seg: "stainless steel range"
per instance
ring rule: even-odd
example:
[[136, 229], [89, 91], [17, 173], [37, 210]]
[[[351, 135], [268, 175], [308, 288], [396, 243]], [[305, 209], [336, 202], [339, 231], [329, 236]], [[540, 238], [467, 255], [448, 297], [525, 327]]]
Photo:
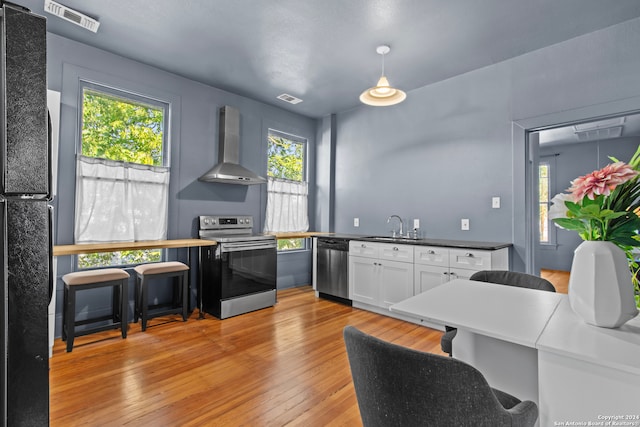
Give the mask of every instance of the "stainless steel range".
[[273, 235], [252, 234], [253, 220], [252, 216], [199, 216], [199, 235], [201, 239], [214, 240], [219, 243], [215, 246], [203, 248], [200, 263], [202, 274], [198, 292], [198, 305], [201, 317], [205, 311], [221, 319], [272, 306], [276, 303], [277, 243]]

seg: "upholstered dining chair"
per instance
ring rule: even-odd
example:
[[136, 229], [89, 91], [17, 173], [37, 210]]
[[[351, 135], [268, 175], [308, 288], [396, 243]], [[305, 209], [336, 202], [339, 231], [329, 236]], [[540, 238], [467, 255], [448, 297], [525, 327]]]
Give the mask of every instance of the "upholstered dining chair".
[[504, 392], [491, 388], [482, 374], [472, 366], [456, 359], [418, 351], [390, 343], [364, 333], [352, 326], [346, 326], [343, 332], [360, 414], [365, 427], [374, 426], [481, 426], [493, 427], [508, 426], [533, 426], [538, 418], [538, 407], [533, 401], [522, 401]]
[[[546, 291], [555, 292], [555, 287], [547, 280], [537, 276], [519, 272], [496, 270], [484, 270], [474, 273], [470, 278], [470, 280], [520, 287]], [[445, 326], [445, 332], [441, 338], [441, 348], [443, 352], [448, 353], [451, 357], [453, 354], [453, 339], [457, 333], [457, 329], [449, 326]]]

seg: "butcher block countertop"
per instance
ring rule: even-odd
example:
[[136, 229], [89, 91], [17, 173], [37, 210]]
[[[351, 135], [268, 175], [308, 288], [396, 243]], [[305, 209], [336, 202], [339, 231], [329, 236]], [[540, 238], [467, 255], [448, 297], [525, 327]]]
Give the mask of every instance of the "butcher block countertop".
[[308, 232], [282, 232], [266, 233], [273, 235], [278, 239], [288, 239], [307, 238], [319, 236], [324, 235], [331, 235], [335, 233], [320, 232], [316, 232], [310, 231]]
[[200, 239], [192, 239], [187, 239], [158, 240], [148, 241], [124, 242], [94, 243], [65, 245], [57, 245], [53, 247], [53, 256], [73, 255], [102, 252], [112, 252], [130, 250], [155, 249], [168, 248], [175, 248], [194, 247], [215, 245], [216, 241]]

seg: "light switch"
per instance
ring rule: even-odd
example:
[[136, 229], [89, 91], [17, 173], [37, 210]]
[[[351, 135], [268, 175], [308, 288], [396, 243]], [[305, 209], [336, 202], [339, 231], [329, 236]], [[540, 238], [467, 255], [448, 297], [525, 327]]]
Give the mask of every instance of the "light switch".
[[496, 209], [499, 208], [500, 208], [500, 197], [493, 197], [492, 200], [492, 208]]
[[359, 227], [359, 218], [355, 217], [353, 221], [354, 228], [355, 227]]
[[461, 230], [469, 230], [470, 228], [469, 219], [462, 219], [461, 222]]

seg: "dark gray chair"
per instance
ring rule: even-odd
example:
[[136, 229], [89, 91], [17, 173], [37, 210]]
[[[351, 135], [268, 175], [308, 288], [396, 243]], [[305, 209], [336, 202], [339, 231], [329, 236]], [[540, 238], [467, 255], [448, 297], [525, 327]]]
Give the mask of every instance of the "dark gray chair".
[[386, 342], [366, 334], [351, 326], [344, 328], [344, 337], [360, 412], [364, 426], [431, 426], [481, 426], [493, 427], [508, 426], [533, 426], [538, 418], [538, 406], [533, 401], [521, 401], [508, 394], [490, 387], [481, 373], [470, 365], [456, 359], [418, 351]]
[[[470, 280], [520, 287], [546, 291], [555, 292], [555, 287], [548, 281], [540, 277], [524, 273], [498, 270], [484, 270], [474, 273], [470, 278]], [[457, 329], [445, 325], [445, 332], [441, 339], [441, 348], [443, 352], [447, 353], [451, 356], [453, 355], [452, 342], [457, 333]]]

